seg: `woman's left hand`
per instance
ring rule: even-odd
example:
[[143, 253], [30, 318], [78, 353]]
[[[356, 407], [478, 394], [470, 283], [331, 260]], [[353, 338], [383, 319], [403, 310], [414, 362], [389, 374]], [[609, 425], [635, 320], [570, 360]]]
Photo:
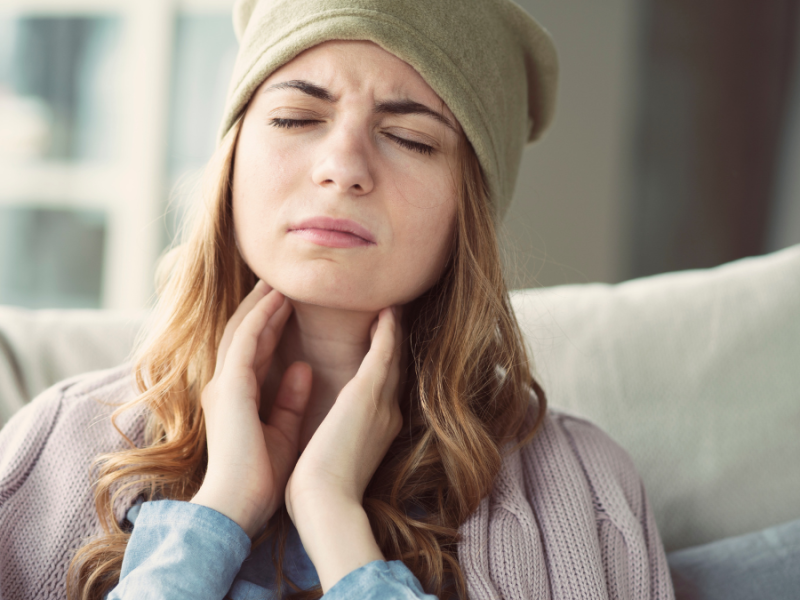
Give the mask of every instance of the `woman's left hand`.
[[289, 515], [295, 520], [295, 509], [301, 506], [314, 505], [324, 498], [326, 503], [335, 502], [361, 504], [365, 489], [392, 442], [402, 429], [402, 417], [398, 400], [398, 391], [402, 334], [399, 308], [383, 308], [371, 329], [371, 346], [354, 378], [343, 387], [334, 404], [311, 438], [295, 466], [286, 487], [285, 500]]
[[384, 560], [362, 505], [364, 491], [392, 442], [401, 430], [403, 420], [398, 401], [401, 346], [400, 309], [384, 308], [371, 328], [371, 346], [354, 378], [348, 382], [303, 451], [286, 486], [285, 497], [286, 508], [297, 529], [304, 547], [315, 566], [324, 593], [348, 573], [375, 560]]

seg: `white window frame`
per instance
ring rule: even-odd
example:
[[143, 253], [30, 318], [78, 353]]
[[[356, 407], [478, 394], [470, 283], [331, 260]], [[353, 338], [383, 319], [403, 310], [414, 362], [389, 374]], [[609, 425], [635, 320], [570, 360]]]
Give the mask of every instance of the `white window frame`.
[[105, 211], [107, 222], [101, 306], [108, 309], [139, 310], [152, 304], [154, 268], [163, 243], [163, 214], [168, 193], [165, 189], [169, 99], [176, 15], [181, 14], [230, 13], [234, 0], [4, 0], [0, 8], [0, 18], [28, 15], [85, 16], [116, 14], [121, 18], [122, 30], [119, 46], [119, 87], [116, 96], [119, 100], [118, 159], [111, 163], [48, 161], [18, 164], [0, 161], [0, 205], [18, 205], [28, 197], [45, 208], [98, 209]]

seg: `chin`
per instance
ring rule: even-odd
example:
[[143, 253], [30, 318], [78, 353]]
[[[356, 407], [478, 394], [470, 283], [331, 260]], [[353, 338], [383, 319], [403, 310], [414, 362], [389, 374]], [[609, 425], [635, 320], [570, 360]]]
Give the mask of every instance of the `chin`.
[[285, 294], [291, 301], [293, 305], [302, 304], [316, 306], [345, 311], [362, 312], [378, 312], [385, 306], [378, 306], [377, 304], [365, 302], [364, 299], [356, 299], [341, 297], [333, 297], [328, 294], [310, 292], [295, 294]]
[[[296, 271], [287, 276], [264, 276], [263, 278], [270, 286], [279, 291], [294, 303], [301, 303], [345, 310], [362, 311], [377, 311], [392, 302], [387, 298], [387, 304], [378, 306], [383, 295], [375, 295], [375, 289], [360, 277], [353, 280], [340, 274], [324, 273], [312, 273]], [[366, 289], [370, 291], [369, 295], [365, 294]]]

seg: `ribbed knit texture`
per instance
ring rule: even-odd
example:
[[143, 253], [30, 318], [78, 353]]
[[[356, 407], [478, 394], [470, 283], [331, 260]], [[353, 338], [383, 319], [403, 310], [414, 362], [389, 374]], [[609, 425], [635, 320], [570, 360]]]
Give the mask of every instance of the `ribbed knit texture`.
[[[494, 599], [523, 600], [674, 599], [663, 547], [638, 474], [626, 453], [598, 428], [583, 420], [551, 413], [532, 443], [505, 459], [492, 492], [462, 526], [458, 554], [472, 600]], [[135, 393], [128, 365], [75, 378], [52, 387], [16, 414], [0, 433], [0, 597], [5, 600], [65, 599], [65, 574], [71, 558], [86, 538], [101, 532], [90, 487], [92, 459], [98, 454], [123, 448], [127, 444], [108, 422], [115, 405], [133, 398]], [[117, 424], [136, 444], [143, 443], [144, 414], [124, 413]], [[136, 493], [131, 491], [114, 509], [120, 522]]]
[[[128, 370], [115, 369], [67, 380], [47, 390], [13, 416], [0, 433], [0, 599], [34, 600], [66, 597], [65, 588], [66, 572], [73, 555], [86, 539], [101, 532], [91, 487], [91, 463], [98, 454], [127, 447], [127, 442], [113, 429], [108, 418], [117, 404], [133, 398], [132, 378], [123, 376]], [[141, 444], [144, 422], [143, 413], [122, 415], [117, 424], [137, 444]], [[118, 519], [122, 520], [131, 499], [122, 499], [116, 511]]]

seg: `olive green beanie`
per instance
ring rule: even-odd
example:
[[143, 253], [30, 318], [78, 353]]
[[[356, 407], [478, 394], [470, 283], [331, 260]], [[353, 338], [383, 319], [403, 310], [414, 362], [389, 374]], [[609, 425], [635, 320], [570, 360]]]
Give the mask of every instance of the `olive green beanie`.
[[556, 52], [549, 34], [512, 0], [237, 0], [233, 10], [234, 28], [240, 43], [219, 136], [220, 140], [244, 110], [253, 93], [271, 73], [303, 51], [327, 40], [370, 40], [412, 66], [448, 106], [458, 120], [477, 155], [489, 188], [496, 222], [501, 221], [511, 201], [524, 145], [539, 138], [551, 121], [554, 113], [558, 71]]

